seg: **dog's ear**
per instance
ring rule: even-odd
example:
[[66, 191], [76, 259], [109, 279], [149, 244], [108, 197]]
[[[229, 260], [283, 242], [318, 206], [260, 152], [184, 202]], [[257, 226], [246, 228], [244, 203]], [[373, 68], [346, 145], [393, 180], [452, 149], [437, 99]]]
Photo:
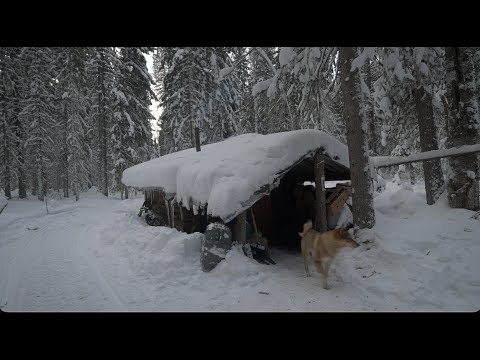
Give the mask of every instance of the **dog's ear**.
[[308, 231], [309, 230], [313, 227], [312, 220], [309, 219], [304, 225], [303, 230], [304, 228], [304, 232]]

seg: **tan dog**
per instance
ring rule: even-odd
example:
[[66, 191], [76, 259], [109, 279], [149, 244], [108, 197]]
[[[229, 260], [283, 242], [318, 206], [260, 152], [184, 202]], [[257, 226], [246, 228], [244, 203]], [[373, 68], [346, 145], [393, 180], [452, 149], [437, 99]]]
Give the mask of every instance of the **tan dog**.
[[327, 283], [328, 271], [331, 264], [338, 250], [343, 247], [350, 247], [355, 248], [359, 246], [357, 242], [353, 240], [348, 232], [348, 228], [343, 227], [333, 230], [321, 233], [313, 229], [311, 219], [304, 224], [303, 232], [299, 233], [302, 239], [301, 242], [301, 247], [304, 260], [305, 271], [307, 276], [311, 276], [308, 266], [308, 256], [310, 255], [313, 259], [318, 272], [322, 274], [324, 278], [324, 283], [323, 287], [327, 289], [329, 288]]

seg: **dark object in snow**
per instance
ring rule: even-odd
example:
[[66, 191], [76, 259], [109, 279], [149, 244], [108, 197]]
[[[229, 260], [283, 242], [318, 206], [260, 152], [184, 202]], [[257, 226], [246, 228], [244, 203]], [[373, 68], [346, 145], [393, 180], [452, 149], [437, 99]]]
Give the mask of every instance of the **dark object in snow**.
[[270, 256], [267, 249], [263, 245], [257, 244], [249, 244], [250, 246], [251, 252], [253, 257], [257, 262], [268, 265], [272, 264], [276, 264]]
[[4, 206], [0, 209], [0, 214], [1, 214], [8, 204], [8, 202], [6, 202]]
[[270, 293], [266, 292], [260, 291], [257, 293], [267, 295]]
[[27, 229], [31, 231], [34, 230], [38, 230], [38, 227], [31, 227], [33, 228], [27, 227]]
[[140, 209], [139, 214], [138, 212], [138, 217], [141, 217], [144, 212], [145, 214], [145, 219], [148, 225], [153, 226], [166, 226], [167, 224], [163, 217], [161, 216], [146, 205], [145, 201], [143, 205]]
[[218, 223], [213, 223], [208, 226], [206, 230], [204, 239], [202, 243], [201, 259], [202, 271], [209, 272], [219, 263], [224, 259], [227, 253], [232, 248], [232, 234], [230, 229], [225, 225]]
[[149, 209], [149, 208], [144, 205], [140, 208], [139, 214], [138, 212], [138, 217], [141, 217], [144, 211], [146, 214]]
[[148, 225], [153, 226], [166, 226], [167, 224], [163, 218], [161, 216], [150, 210], [149, 210], [147, 214], [145, 215], [145, 219]]

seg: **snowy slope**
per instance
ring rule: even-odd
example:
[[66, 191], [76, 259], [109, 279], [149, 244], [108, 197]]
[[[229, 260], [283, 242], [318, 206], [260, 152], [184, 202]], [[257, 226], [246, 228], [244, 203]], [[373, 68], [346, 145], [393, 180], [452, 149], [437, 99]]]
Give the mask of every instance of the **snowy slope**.
[[329, 281], [331, 290], [323, 290], [320, 275], [313, 270], [311, 279], [305, 277], [301, 254], [272, 249], [272, 257], [278, 264], [274, 266], [262, 265], [246, 257], [235, 248], [228, 253], [226, 259], [208, 274], [201, 271], [199, 242], [202, 234], [187, 235], [174, 229], [147, 226], [137, 214], [143, 198], [120, 201], [95, 194], [81, 197], [80, 201], [60, 200], [50, 205], [50, 215], [46, 214], [44, 204], [36, 200], [11, 200], [0, 218], [0, 307], [7, 311], [309, 311], [477, 311], [480, 303], [480, 221], [470, 217], [475, 213], [462, 209], [450, 209], [444, 194], [434, 206], [426, 206], [424, 189], [420, 186], [410, 187], [387, 183], [387, 189], [375, 197], [376, 221], [374, 242], [352, 249], [342, 249], [332, 264]]
[[230, 138], [222, 142], [203, 146], [201, 152], [190, 149], [166, 155], [132, 167], [124, 171], [122, 181], [126, 185], [142, 188], [161, 187], [168, 193], [177, 194], [177, 199], [187, 206], [192, 201], [196, 206], [208, 204], [208, 213], [214, 216], [218, 216], [225, 220], [242, 209], [242, 203], [246, 201], [265, 184], [272, 183], [277, 173], [291, 165], [309, 152], [323, 146], [330, 157], [348, 168], [348, 148], [337, 140], [323, 132], [316, 130], [298, 130], [294, 131], [266, 135], [256, 134], [246, 134]]

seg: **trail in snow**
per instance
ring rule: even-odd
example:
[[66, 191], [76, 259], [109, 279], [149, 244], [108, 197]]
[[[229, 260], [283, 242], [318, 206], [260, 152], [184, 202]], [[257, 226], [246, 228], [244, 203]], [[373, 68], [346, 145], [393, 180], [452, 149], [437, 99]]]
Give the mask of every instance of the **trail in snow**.
[[[93, 239], [98, 238], [95, 227], [111, 214], [118, 200], [85, 198], [78, 202], [63, 200], [60, 208], [54, 209], [47, 215], [43, 204], [35, 201], [11, 201], [10, 216], [0, 218], [0, 262], [1, 266], [0, 289], [0, 303], [4, 311], [125, 311], [130, 310], [111, 285], [109, 276], [99, 269], [98, 262], [89, 250]], [[34, 214], [25, 216], [30, 212]]]

